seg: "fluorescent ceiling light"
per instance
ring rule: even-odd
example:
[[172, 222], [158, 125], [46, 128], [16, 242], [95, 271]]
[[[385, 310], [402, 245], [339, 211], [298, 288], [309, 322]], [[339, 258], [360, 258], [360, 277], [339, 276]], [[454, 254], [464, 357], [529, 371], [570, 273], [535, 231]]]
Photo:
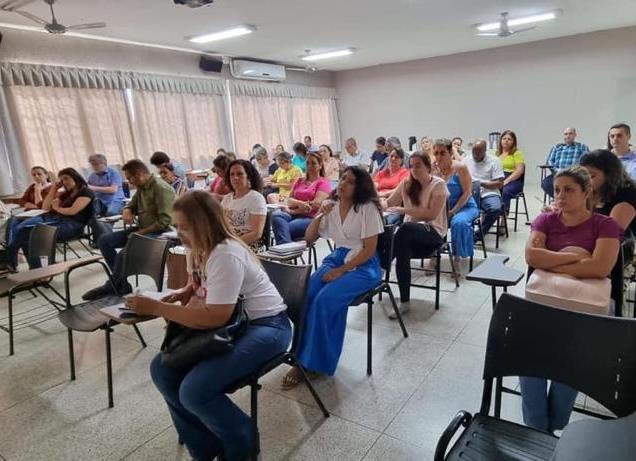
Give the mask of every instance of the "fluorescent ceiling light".
[[225, 30], [217, 32], [193, 37], [188, 39], [191, 42], [201, 44], [245, 35], [253, 33], [257, 29], [252, 26], [243, 26], [235, 27]]
[[315, 61], [345, 56], [353, 54], [355, 50], [351, 48], [346, 49], [328, 52], [315, 54], [311, 55], [302, 56], [301, 59], [307, 61]]
[[[561, 11], [555, 11], [529, 16], [512, 19], [508, 19], [508, 26], [515, 26], [535, 23], [550, 20], [556, 19]], [[477, 30], [483, 32], [497, 30], [500, 28], [501, 22], [497, 22], [493, 23], [482, 24], [477, 26]]]

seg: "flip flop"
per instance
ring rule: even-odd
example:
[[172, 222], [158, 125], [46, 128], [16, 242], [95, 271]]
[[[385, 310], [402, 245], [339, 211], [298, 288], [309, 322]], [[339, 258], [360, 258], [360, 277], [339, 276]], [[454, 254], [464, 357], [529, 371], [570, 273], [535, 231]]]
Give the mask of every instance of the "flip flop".
[[283, 378], [281, 385], [282, 390], [290, 390], [298, 386], [303, 380], [302, 375], [298, 377], [292, 375], [288, 373]]

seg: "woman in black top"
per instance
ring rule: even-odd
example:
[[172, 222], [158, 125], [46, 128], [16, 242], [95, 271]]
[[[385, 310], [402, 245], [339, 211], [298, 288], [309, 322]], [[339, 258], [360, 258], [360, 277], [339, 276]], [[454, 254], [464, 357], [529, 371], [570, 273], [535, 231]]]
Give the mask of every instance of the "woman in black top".
[[94, 214], [93, 206], [94, 194], [88, 187], [84, 178], [74, 168], [65, 168], [58, 173], [59, 182], [49, 188], [49, 192], [43, 200], [42, 207], [48, 213], [29, 219], [25, 224], [15, 239], [15, 243], [9, 246], [9, 260], [13, 267], [17, 267], [17, 257], [18, 249], [22, 248], [31, 269], [41, 267], [40, 258], [29, 258], [27, 253], [30, 232], [33, 227], [39, 224], [47, 224], [58, 228], [57, 239], [63, 241], [75, 238], [81, 235], [84, 227]]
[[613, 218], [624, 232], [627, 239], [636, 235], [636, 185], [626, 172], [620, 159], [608, 150], [596, 150], [580, 156], [580, 165], [586, 168], [591, 177], [593, 194], [592, 199], [596, 212]]

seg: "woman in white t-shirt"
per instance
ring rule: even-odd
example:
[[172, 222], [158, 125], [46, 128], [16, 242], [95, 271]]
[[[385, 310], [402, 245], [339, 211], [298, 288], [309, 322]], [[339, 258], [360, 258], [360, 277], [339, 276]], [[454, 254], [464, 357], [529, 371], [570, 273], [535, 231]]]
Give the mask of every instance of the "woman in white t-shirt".
[[173, 216], [181, 241], [191, 250], [193, 266], [193, 284], [159, 301], [141, 296], [129, 297], [126, 304], [139, 314], [158, 316], [188, 327], [198, 329], [209, 329], [225, 325], [230, 318], [239, 295], [243, 295], [249, 324], [244, 334], [238, 338], [229, 352], [206, 359], [189, 368], [171, 368], [162, 364], [160, 355], [156, 356], [149, 367], [153, 381], [166, 401], [179, 438], [183, 441], [194, 460], [213, 459], [218, 456], [230, 460], [248, 459], [257, 446], [256, 429], [251, 419], [224, 393], [229, 386], [257, 370], [266, 362], [287, 349], [291, 341], [292, 333], [284, 302], [253, 253], [230, 230], [218, 201], [205, 191], [191, 191], [175, 202]]
[[[394, 254], [396, 258], [396, 272], [400, 293], [400, 312], [404, 313], [409, 311], [411, 275], [410, 259], [430, 256], [443, 242], [448, 229], [448, 220], [446, 210], [446, 203], [449, 193], [444, 180], [431, 174], [432, 164], [429, 156], [422, 152], [416, 152], [410, 156], [410, 175], [408, 179], [402, 182], [383, 205], [392, 213], [405, 214], [404, 224], [397, 231], [394, 241]], [[392, 310], [388, 316], [393, 319], [396, 315]]]
[[[321, 266], [310, 278], [307, 301], [308, 307], [304, 321], [304, 331], [298, 348], [298, 361], [304, 367], [313, 372], [329, 375], [334, 375], [343, 345], [348, 306], [356, 297], [377, 286], [381, 279], [381, 267], [376, 251], [378, 237], [384, 230], [377, 193], [369, 173], [360, 167], [354, 166], [346, 169], [339, 182], [337, 189], [332, 192], [331, 199], [323, 201], [319, 212], [307, 228], [305, 239], [310, 244], [320, 237], [334, 239], [336, 249], [324, 259]], [[303, 379], [300, 371], [294, 366], [283, 379], [283, 388], [292, 388]]]
[[265, 200], [261, 193], [263, 184], [262, 179], [253, 165], [248, 161], [239, 159], [231, 162], [228, 168], [225, 181], [231, 192], [223, 197], [221, 204], [232, 229], [253, 251], [258, 252], [262, 250], [264, 246], [262, 239], [266, 220], [267, 208]]

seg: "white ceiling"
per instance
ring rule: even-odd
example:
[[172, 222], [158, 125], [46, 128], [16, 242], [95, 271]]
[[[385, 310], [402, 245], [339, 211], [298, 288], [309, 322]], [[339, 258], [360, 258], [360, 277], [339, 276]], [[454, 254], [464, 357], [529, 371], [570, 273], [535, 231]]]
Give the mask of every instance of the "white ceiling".
[[[636, 25], [636, 0], [340, 0], [217, 0], [210, 6], [195, 9], [174, 5], [172, 0], [58, 0], [55, 7], [58, 20], [65, 25], [102, 21], [108, 24], [108, 28], [82, 32], [90, 34], [178, 47], [212, 51], [232, 56], [241, 56], [277, 61], [288, 64], [306, 65], [298, 57], [307, 48], [315, 52], [351, 47], [359, 50], [352, 56], [320, 62], [317, 68], [335, 71], [450, 54], [626, 26]], [[564, 15], [557, 20], [541, 24], [534, 30], [509, 38], [475, 37], [471, 24], [496, 21], [500, 12], [507, 11], [514, 17], [556, 9], [563, 9]], [[208, 45], [195, 45], [185, 41], [184, 36], [213, 32], [238, 24], [253, 24], [259, 29], [253, 34]], [[0, 22], [27, 25], [35, 24], [14, 13], [0, 12]], [[48, 7], [41, 0], [23, 9], [44, 18], [49, 18]]]

